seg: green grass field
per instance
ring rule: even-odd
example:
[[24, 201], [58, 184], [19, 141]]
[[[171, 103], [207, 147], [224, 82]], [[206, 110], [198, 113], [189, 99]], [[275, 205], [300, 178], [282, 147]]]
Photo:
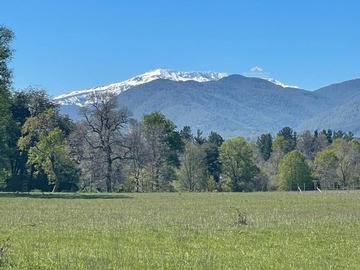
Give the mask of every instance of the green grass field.
[[0, 247], [1, 269], [7, 269], [360, 269], [360, 193], [355, 192], [307, 193], [269, 193], [213, 193], [121, 194], [21, 194], [0, 193]]

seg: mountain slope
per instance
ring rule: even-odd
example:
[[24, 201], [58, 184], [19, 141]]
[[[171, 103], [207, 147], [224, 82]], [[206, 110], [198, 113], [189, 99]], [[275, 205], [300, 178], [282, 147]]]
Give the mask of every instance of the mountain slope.
[[166, 80], [157, 80], [131, 89], [119, 95], [119, 102], [132, 110], [138, 119], [144, 114], [156, 110], [161, 111], [181, 128], [185, 125], [189, 125], [193, 130], [200, 129], [207, 133], [212, 130], [217, 131], [227, 137], [242, 134], [257, 134], [262, 132], [277, 131], [286, 125], [291, 126], [296, 126], [306, 119], [329, 107], [325, 104], [320, 106], [318, 97], [305, 90], [289, 88], [284, 88], [262, 79], [245, 77], [238, 75], [232, 75], [216, 81], [202, 83], [194, 82], [177, 82]]
[[317, 94], [317, 95], [323, 99], [329, 100], [334, 106], [342, 105], [352, 100], [354, 100], [360, 98], [360, 79], [353, 79], [355, 80], [351, 80], [343, 82], [330, 85], [319, 89], [313, 92]]
[[74, 104], [80, 106], [86, 103], [87, 98], [85, 97], [89, 94], [93, 92], [105, 91], [109, 91], [114, 93], [119, 94], [133, 87], [140, 85], [145, 84], [158, 79], [165, 79], [175, 81], [186, 81], [191, 80], [201, 82], [205, 82], [209, 81], [218, 80], [227, 76], [229, 76], [225, 73], [207, 72], [184, 72], [165, 69], [156, 69], [134, 77], [128, 80], [121, 82], [112, 84], [105, 86], [75, 91], [55, 97], [54, 100], [58, 103], [62, 105], [70, 105]]

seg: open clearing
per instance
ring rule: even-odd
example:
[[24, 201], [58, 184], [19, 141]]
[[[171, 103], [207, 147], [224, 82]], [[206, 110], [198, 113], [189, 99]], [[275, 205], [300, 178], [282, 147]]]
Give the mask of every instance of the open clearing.
[[0, 247], [4, 246], [2, 257], [2, 269], [360, 269], [360, 193], [356, 192], [302, 193], [268, 192], [266, 193], [201, 193], [101, 194], [43, 194], [39, 193], [19, 194], [0, 193]]

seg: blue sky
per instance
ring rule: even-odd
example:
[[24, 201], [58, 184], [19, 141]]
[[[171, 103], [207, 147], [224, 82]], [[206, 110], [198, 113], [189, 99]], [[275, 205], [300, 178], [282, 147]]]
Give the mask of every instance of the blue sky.
[[120, 0], [86, 0], [13, 0], [1, 2], [0, 23], [12, 29], [17, 37], [11, 45], [16, 51], [10, 65], [14, 72], [14, 88], [24, 88], [30, 85], [42, 86], [53, 96], [67, 92], [121, 81], [152, 69], [166, 68], [184, 71], [214, 71], [240, 75], [255, 66], [260, 66], [274, 78], [291, 85], [297, 85], [308, 90], [313, 90], [330, 84], [360, 77], [360, 1], [354, 0], [341, 1], [305, 0], [300, 1], [280, 0], [216, 0], [151, 0]]

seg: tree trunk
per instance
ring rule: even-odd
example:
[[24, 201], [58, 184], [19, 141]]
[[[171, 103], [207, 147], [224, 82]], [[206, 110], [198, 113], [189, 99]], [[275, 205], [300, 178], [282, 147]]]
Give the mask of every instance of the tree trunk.
[[110, 156], [109, 155], [107, 159], [107, 163], [106, 180], [106, 186], [107, 192], [111, 193], [112, 191], [112, 185], [111, 181], [112, 171], [112, 160]]
[[60, 184], [60, 181], [57, 179], [55, 182], [55, 184], [53, 188], [52, 193], [57, 192]]

